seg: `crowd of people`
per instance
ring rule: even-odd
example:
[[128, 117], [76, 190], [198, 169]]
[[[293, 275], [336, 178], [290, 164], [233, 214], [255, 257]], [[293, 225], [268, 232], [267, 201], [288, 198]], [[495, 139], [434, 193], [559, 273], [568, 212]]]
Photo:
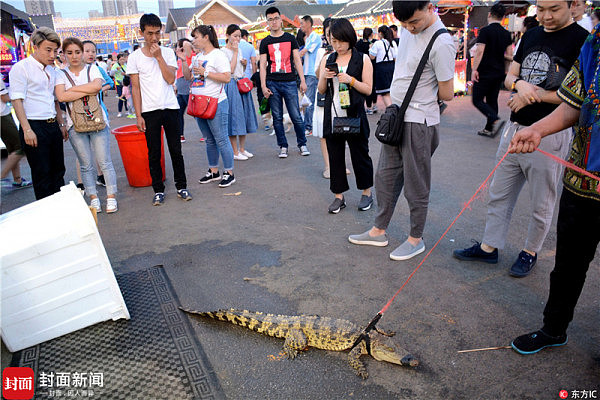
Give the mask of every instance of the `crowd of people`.
[[[63, 140], [69, 140], [79, 161], [84, 190], [97, 212], [103, 211], [95, 187], [101, 176], [107, 188], [106, 213], [117, 212], [117, 184], [109, 148], [109, 115], [100, 95], [115, 82], [118, 98], [118, 118], [124, 108], [131, 113], [139, 130], [145, 133], [153, 192], [152, 204], [158, 206], [166, 201], [160, 159], [163, 128], [172, 162], [177, 196], [185, 201], [191, 200], [182, 152], [184, 112], [193, 114], [205, 140], [208, 170], [198, 183], [227, 187], [236, 182], [234, 163], [252, 158], [245, 138], [259, 129], [251, 82], [256, 86], [260, 115], [271, 115], [280, 159], [289, 157], [285, 123], [293, 126], [299, 153], [308, 157], [307, 136], [319, 137], [324, 163], [323, 177], [328, 178], [333, 199], [327, 211], [336, 215], [347, 206], [344, 193], [350, 190], [345, 159], [347, 146], [361, 199], [356, 207], [363, 212], [376, 205], [377, 211], [372, 227], [363, 233], [349, 235], [348, 240], [355, 245], [388, 246], [388, 228], [401, 193], [408, 201], [410, 225], [409, 237], [388, 255], [394, 260], [407, 260], [425, 251], [424, 237], [431, 183], [432, 156], [439, 145], [441, 102], [453, 100], [456, 41], [446, 30], [431, 1], [393, 1], [393, 11], [403, 28], [379, 26], [375, 42], [372, 29], [365, 29], [360, 41], [350, 21], [343, 18], [325, 20], [323, 38], [314, 31], [311, 16], [301, 18], [302, 43], [282, 29], [281, 13], [275, 6], [265, 9], [270, 34], [260, 41], [257, 54], [248, 40], [248, 33], [233, 23], [226, 28], [226, 46], [221, 49], [214, 26], [201, 25], [192, 30], [192, 39], [180, 39], [174, 49], [159, 46], [162, 24], [156, 14], [144, 14], [138, 23], [145, 43], [130, 54], [119, 54], [116, 60], [96, 60], [95, 43], [68, 37], [63, 41], [49, 28], [38, 28], [31, 37], [34, 54], [16, 64], [10, 72], [10, 98], [20, 123], [19, 140], [6, 141], [10, 154], [7, 164], [17, 186], [32, 185], [20, 176], [18, 164], [24, 153], [30, 165], [36, 200], [51, 195], [64, 184]], [[522, 37], [514, 53], [511, 36], [500, 24], [507, 10], [500, 2], [489, 9], [488, 25], [480, 31], [472, 65], [473, 104], [486, 118], [486, 126], [477, 134], [489, 137], [502, 133], [496, 160], [504, 159], [492, 178], [484, 236], [474, 246], [453, 252], [459, 260], [498, 263], [498, 250], [504, 247], [512, 212], [523, 185], [529, 184], [532, 205], [525, 245], [508, 272], [515, 277], [525, 277], [531, 273], [551, 224], [563, 172], [562, 166], [534, 149], [538, 148], [600, 176], [600, 154], [595, 123], [598, 113], [598, 52], [600, 36], [588, 23], [581, 0], [563, 1], [539, 0], [536, 17], [526, 18]], [[567, 329], [600, 237], [589, 222], [600, 217], [599, 181], [569, 168], [564, 174], [558, 221], [557, 255], [542, 329], [515, 339], [511, 345], [520, 354], [531, 354], [549, 346], [565, 345]], [[377, 95], [386, 107], [384, 115], [400, 119], [401, 142], [381, 145], [378, 165], [374, 168], [369, 149], [370, 128], [367, 115], [375, 113]], [[509, 91], [510, 122], [499, 118], [498, 94], [503, 84]], [[80, 116], [80, 103], [98, 98], [97, 113], [84, 124]], [[4, 140], [5, 112], [3, 108], [2, 125]], [[54, 69], [59, 47], [59, 67]], [[2, 88], [3, 105], [8, 100]]]

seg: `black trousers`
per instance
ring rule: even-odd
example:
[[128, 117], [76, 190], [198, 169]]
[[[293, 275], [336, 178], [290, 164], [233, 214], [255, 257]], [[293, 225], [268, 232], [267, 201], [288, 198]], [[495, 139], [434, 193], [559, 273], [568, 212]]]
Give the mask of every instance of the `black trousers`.
[[162, 180], [161, 155], [161, 139], [162, 133], [161, 128], [164, 128], [166, 140], [173, 167], [176, 190], [185, 189], [187, 186], [184, 162], [181, 149], [180, 130], [179, 109], [164, 109], [145, 112], [141, 114], [145, 121], [146, 125], [146, 130], [145, 134], [148, 149], [149, 167], [152, 180], [152, 186], [155, 193], [164, 192], [165, 186]]
[[591, 199], [576, 195], [565, 188], [562, 193], [557, 224], [557, 243], [554, 269], [550, 275], [550, 288], [548, 300], [544, 312], [544, 324], [543, 331], [550, 335], [557, 336], [566, 333], [567, 327], [573, 318], [574, 310], [583, 287], [589, 265], [594, 258], [600, 239], [600, 201]]
[[485, 129], [492, 130], [493, 124], [498, 118], [498, 100], [499, 92], [504, 78], [480, 78], [479, 82], [474, 82], [473, 85], [472, 101], [474, 106], [487, 118], [487, 121]]
[[22, 148], [24, 151], [31, 169], [34, 192], [37, 201], [60, 191], [60, 187], [64, 185], [64, 177], [65, 171], [62, 133], [57, 122], [48, 122], [45, 120], [27, 120], [37, 137], [37, 147], [33, 147], [26, 144], [24, 138], [24, 133], [22, 127], [19, 130], [19, 134]]
[[177, 95], [177, 99], [179, 106], [178, 114], [180, 126], [180, 135], [183, 136], [184, 134], [184, 117], [186, 113], [187, 108], [189, 99], [189, 94], [185, 95]]
[[373, 166], [372, 161], [369, 155], [368, 136], [362, 132], [358, 135], [354, 136], [349, 136], [348, 139], [341, 138], [327, 137], [326, 141], [330, 166], [330, 191], [335, 194], [340, 194], [348, 190], [349, 186], [346, 172], [345, 151], [347, 141], [349, 148], [352, 165], [355, 173], [357, 188], [360, 190], [364, 190], [373, 186]]

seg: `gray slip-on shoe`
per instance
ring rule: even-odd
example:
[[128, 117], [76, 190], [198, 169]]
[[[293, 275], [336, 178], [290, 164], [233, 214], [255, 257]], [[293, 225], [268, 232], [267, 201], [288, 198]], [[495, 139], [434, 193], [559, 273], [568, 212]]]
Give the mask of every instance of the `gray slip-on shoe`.
[[398, 247], [389, 255], [392, 260], [406, 260], [411, 258], [425, 251], [425, 247], [423, 239], [415, 247], [406, 240], [405, 242]]
[[387, 234], [376, 236], [369, 236], [369, 230], [361, 234], [351, 235], [348, 238], [349, 242], [359, 245], [370, 245], [372, 246], [383, 247], [388, 245], [388, 241]]
[[370, 209], [373, 203], [373, 198], [372, 194], [368, 196], [362, 195], [358, 205], [358, 209], [362, 211], [366, 211]]

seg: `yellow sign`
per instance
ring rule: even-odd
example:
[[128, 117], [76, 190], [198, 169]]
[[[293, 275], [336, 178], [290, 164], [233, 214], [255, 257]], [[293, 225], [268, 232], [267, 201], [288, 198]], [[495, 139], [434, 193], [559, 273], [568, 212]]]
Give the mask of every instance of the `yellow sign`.
[[257, 40], [261, 40], [268, 36], [269, 36], [270, 32], [269, 31], [265, 31], [263, 32], [259, 32], [255, 34], [255, 36]]

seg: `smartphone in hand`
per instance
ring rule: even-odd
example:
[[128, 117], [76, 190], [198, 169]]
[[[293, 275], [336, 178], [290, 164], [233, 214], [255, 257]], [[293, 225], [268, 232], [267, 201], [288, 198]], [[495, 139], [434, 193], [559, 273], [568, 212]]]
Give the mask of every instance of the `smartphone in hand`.
[[335, 72], [336, 75], [339, 74], [339, 69], [337, 63], [327, 63], [326, 65], [326, 69], [331, 70], [329, 71]]

